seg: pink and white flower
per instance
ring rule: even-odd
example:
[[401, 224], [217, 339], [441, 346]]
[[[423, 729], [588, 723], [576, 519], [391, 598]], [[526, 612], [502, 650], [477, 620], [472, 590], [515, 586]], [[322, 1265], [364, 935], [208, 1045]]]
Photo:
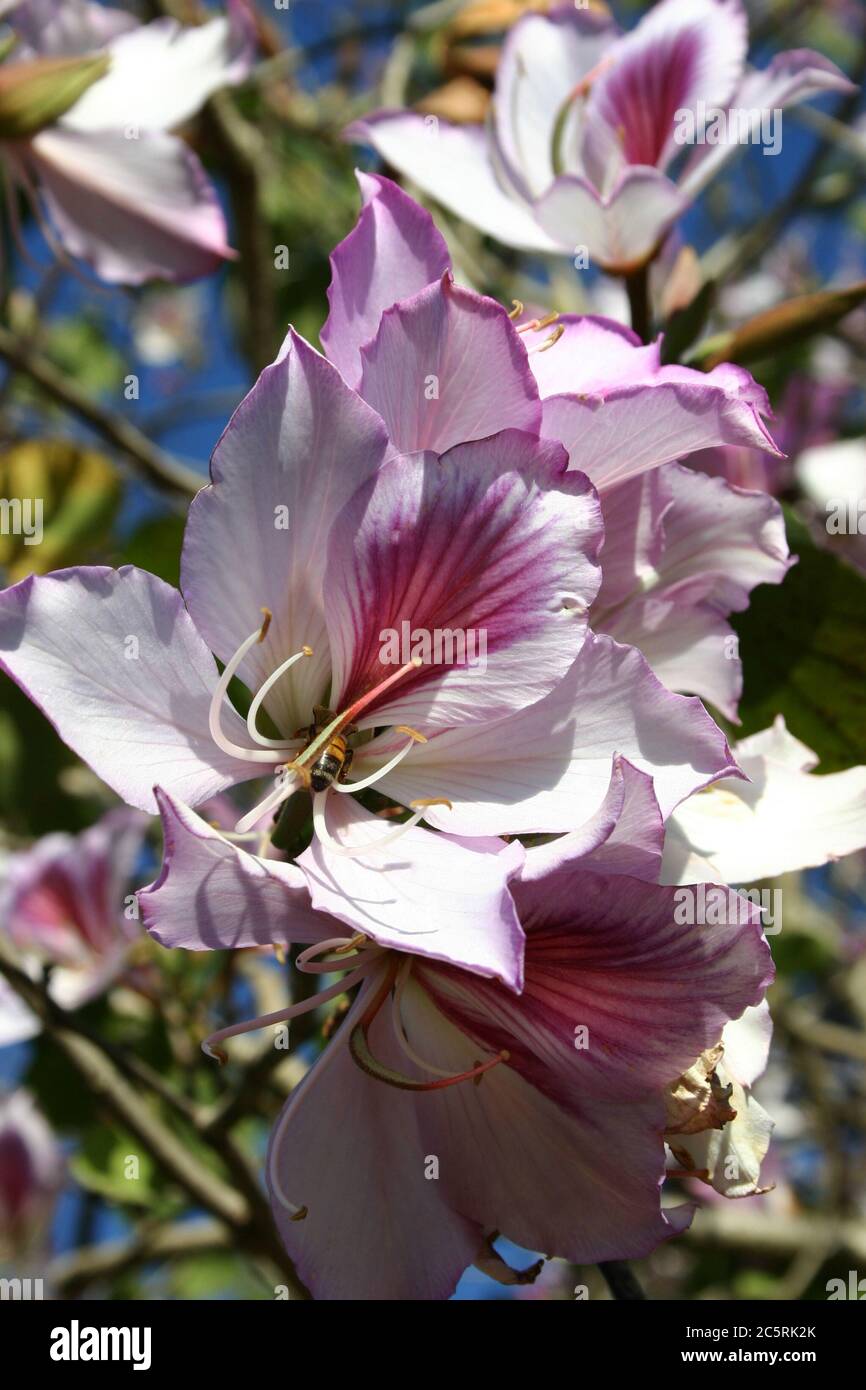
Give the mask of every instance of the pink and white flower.
[[[103, 992], [129, 969], [130, 948], [142, 938], [130, 885], [144, 841], [148, 818], [139, 812], [120, 807], [77, 836], [59, 832], [42, 838], [30, 849], [12, 854], [5, 860], [0, 898], [0, 929], [15, 948], [24, 968], [35, 973], [50, 965], [50, 995], [61, 1008], [74, 1011]], [[0, 1041], [7, 1043], [32, 1037], [39, 1029], [31, 1013], [10, 990], [0, 1009]]]
[[18, 1089], [6, 1095], [0, 1095], [0, 1251], [6, 1258], [26, 1252], [40, 1237], [62, 1181], [64, 1167], [62, 1153], [56, 1138], [28, 1092]]
[[[190, 29], [167, 17], [141, 26], [128, 14], [84, 0], [23, 0], [6, 16], [23, 41], [11, 60], [26, 77], [24, 64], [103, 53], [108, 60], [108, 68], [58, 120], [24, 139], [3, 139], [0, 151], [8, 187], [25, 191], [50, 243], [91, 266], [101, 278], [113, 283], [137, 284], [154, 279], [185, 281], [208, 275], [234, 254], [227, 245], [225, 220], [216, 194], [195, 154], [172, 131], [193, 116], [216, 89], [244, 79], [252, 62], [254, 43], [244, 0], [229, 0], [228, 15]], [[9, 196], [9, 205], [14, 214], [16, 196]]]
[[[665, 1090], [704, 1050], [717, 1042], [727, 1021], [760, 1002], [773, 970], [756, 915], [741, 925], [686, 929], [675, 924], [673, 891], [655, 884], [661, 853], [661, 818], [649, 779], [618, 759], [599, 813], [581, 830], [536, 850], [488, 841], [485, 858], [509, 858], [512, 922], [479, 909], [472, 931], [455, 931], [453, 921], [408, 912], [395, 932], [370, 918], [360, 934], [315, 899], [316, 865], [303, 855], [297, 867], [249, 856], [168, 797], [162, 798], [168, 850], [162, 876], [140, 895], [144, 922], [164, 945], [198, 949], [275, 943], [303, 945], [297, 967], [311, 973], [348, 972], [321, 994], [259, 1020], [222, 1029], [208, 1040], [206, 1051], [253, 1027], [284, 1023], [343, 993], [359, 989], [336, 1036], [290, 1098], [273, 1132], [267, 1163], [272, 1206], [286, 1248], [314, 1297], [332, 1299], [444, 1299], [497, 1232], [525, 1247], [583, 1262], [642, 1255], [689, 1224], [691, 1207], [660, 1210], [659, 1189], [665, 1175]], [[447, 898], [452, 883], [445, 871], [440, 892]]]
[[[597, 494], [713, 440], [770, 440], [760, 415], [765, 401], [747, 373], [725, 366], [708, 375], [658, 365], [658, 353], [607, 325], [566, 320], [547, 351], [545, 330], [530, 323], [523, 333], [499, 304], [453, 284], [443, 244], [428, 216], [390, 182], [362, 177], [365, 206], [356, 229], [335, 252], [330, 318], [322, 339], [340, 371], [294, 334], [238, 409], [214, 453], [211, 484], [193, 501], [186, 533], [181, 596], [143, 571], [86, 568], [24, 581], [0, 596], [1, 663], [52, 719], [64, 739], [127, 801], [152, 811], [154, 785], [191, 804], [265, 772], [278, 782], [236, 828], [244, 834], [309, 780], [313, 765], [329, 740], [353, 724], [358, 732], [350, 778], [315, 795], [315, 826], [332, 862], [351, 858], [346, 796], [372, 785], [440, 830], [462, 837], [568, 830], [595, 812], [606, 792], [611, 755], [621, 753], [653, 776], [664, 814], [699, 786], [734, 770], [723, 736], [698, 705], [666, 692], [636, 651], [587, 630], [587, 614], [598, 590], [601, 529]], [[487, 666], [383, 659], [383, 634], [484, 631]], [[246, 721], [225, 700], [235, 675], [253, 696]], [[596, 350], [591, 381], [583, 365], [588, 333]], [[315, 707], [331, 710], [311, 737]], [[407, 831], [403, 825], [381, 839], [382, 848]], [[392, 284], [407, 295], [394, 304]]]
[[[849, 91], [853, 87], [835, 65], [816, 52], [797, 50], [777, 55], [764, 71], [747, 68], [748, 22], [741, 0], [661, 0], [625, 35], [607, 14], [563, 4], [547, 14], [529, 14], [514, 26], [504, 45], [497, 75], [492, 117], [486, 126], [454, 126], [414, 112], [383, 111], [352, 124], [346, 136], [372, 145], [386, 162], [439, 202], [508, 246], [573, 255], [577, 247], [586, 247], [593, 262], [616, 274], [633, 272], [656, 254], [669, 229], [737, 148], [737, 138], [750, 137], [770, 114], [828, 91]], [[678, 113], [692, 113], [702, 130], [701, 112], [718, 113], [713, 141], [695, 146], [679, 172], [671, 173], [684, 147], [677, 143]]]

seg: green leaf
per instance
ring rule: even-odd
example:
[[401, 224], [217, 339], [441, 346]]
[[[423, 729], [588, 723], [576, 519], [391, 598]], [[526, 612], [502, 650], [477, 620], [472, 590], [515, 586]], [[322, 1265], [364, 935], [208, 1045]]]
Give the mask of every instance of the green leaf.
[[813, 543], [805, 527], [792, 515], [787, 516], [790, 549], [800, 557], [781, 586], [763, 586], [754, 593], [749, 610], [734, 617], [744, 669], [744, 692], [740, 707], [743, 736], [768, 727], [778, 713], [783, 714], [792, 733], [817, 752], [824, 773], [866, 763], [866, 702], [861, 695], [866, 679], [866, 581], [851, 566]]
[[77, 1182], [86, 1189], [117, 1202], [139, 1206], [151, 1206], [157, 1200], [158, 1194], [154, 1186], [155, 1173], [153, 1160], [140, 1143], [131, 1136], [114, 1130], [101, 1123], [87, 1130], [81, 1149], [70, 1159], [70, 1171]]

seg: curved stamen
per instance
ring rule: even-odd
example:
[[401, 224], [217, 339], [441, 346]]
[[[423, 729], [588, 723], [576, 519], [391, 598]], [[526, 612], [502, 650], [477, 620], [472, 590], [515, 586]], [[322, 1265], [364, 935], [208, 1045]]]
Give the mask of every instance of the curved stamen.
[[358, 717], [378, 698], [406, 675], [418, 670], [423, 664], [421, 657], [414, 657], [405, 665], [387, 677], [378, 685], [365, 693], [321, 730], [305, 749], [301, 758], [295, 760], [293, 770], [303, 773], [309, 765], [315, 762], [333, 738], [350, 724], [355, 723]]
[[[333, 938], [314, 944], [304, 949], [298, 956], [295, 962], [296, 968], [305, 973], [329, 973], [350, 970], [355, 963], [363, 957], [370, 958], [371, 951], [380, 954], [385, 949], [370, 941], [362, 933], [348, 941], [345, 937]], [[353, 947], [351, 955], [346, 952], [349, 946]], [[327, 952], [335, 953], [328, 957]], [[323, 952], [326, 958], [320, 959]]]
[[[221, 717], [223, 701], [227, 696], [228, 687], [244, 659], [253, 646], [264, 640], [271, 620], [270, 610], [263, 608], [264, 619], [262, 625], [242, 643], [226, 665], [213, 693], [209, 710], [209, 731], [214, 741], [222, 751], [245, 760], [256, 762], [273, 762], [273, 753], [265, 750], [251, 750], [230, 740], [222, 730]], [[307, 649], [303, 649], [299, 655], [304, 655]]]
[[353, 793], [373, 785], [382, 779], [398, 765], [408, 754], [417, 743], [427, 743], [427, 738], [408, 726], [396, 726], [396, 732], [406, 733], [409, 737], [409, 742], [381, 768], [367, 777], [356, 782], [334, 782], [331, 789], [340, 793]]
[[414, 1050], [409, 1042], [401, 1008], [402, 1000], [411, 972], [413, 961], [412, 957], [407, 957], [401, 964], [398, 970], [392, 1003], [392, 1021], [398, 1043], [406, 1056], [419, 1067], [433, 1075], [443, 1077], [451, 1075], [448, 1071], [426, 1061]]
[[267, 678], [254, 697], [247, 716], [247, 728], [254, 741], [267, 748], [286, 749], [303, 746], [303, 740], [275, 740], [261, 734], [256, 727], [257, 716], [262, 704], [268, 693], [285, 672], [292, 668], [301, 658], [313, 656], [313, 649], [305, 645], [301, 650], [288, 658]]
[[367, 854], [387, 847], [395, 843], [422, 820], [431, 806], [444, 805], [451, 809], [451, 804], [446, 798], [432, 798], [410, 802], [410, 808], [420, 807], [408, 821], [376, 840], [368, 843], [351, 846], [341, 844], [332, 837], [326, 823], [326, 805], [327, 791], [313, 794], [313, 816], [315, 833], [329, 852], [348, 858], [361, 858]]
[[277, 786], [265, 797], [236, 822], [235, 829], [236, 834], [244, 834], [255, 826], [263, 816], [279, 807], [291, 794], [295, 787], [296, 777], [288, 774], [288, 768], [292, 765], [287, 765], [278, 769]]
[[372, 1077], [398, 1089], [416, 1092], [429, 1092], [444, 1089], [468, 1080], [478, 1080], [488, 1071], [497, 1065], [510, 1060], [510, 1053], [504, 1051], [460, 1074], [448, 1074], [432, 1081], [418, 1081], [379, 1062], [371, 1052], [368, 1037], [369, 1030], [389, 993], [399, 968], [388, 970], [370, 1005], [349, 1036], [349, 1053], [361, 1070]]
[[229, 1038], [266, 1027], [283, 1023], [313, 1010], [337, 996], [351, 989], [365, 977], [374, 962], [370, 960], [364, 963], [344, 978], [308, 999], [275, 1012], [223, 1028], [208, 1036], [201, 1044], [202, 1050], [207, 1056], [223, 1064], [228, 1060], [226, 1052], [217, 1045]]

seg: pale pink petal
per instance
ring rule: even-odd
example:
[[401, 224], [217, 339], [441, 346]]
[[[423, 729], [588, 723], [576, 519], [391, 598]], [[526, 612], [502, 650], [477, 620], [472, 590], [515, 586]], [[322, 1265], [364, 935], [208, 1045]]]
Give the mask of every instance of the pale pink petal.
[[[375, 984], [365, 984], [335, 1038], [292, 1094], [272, 1133], [267, 1165], [271, 1206], [280, 1235], [303, 1283], [318, 1300], [445, 1300], [480, 1248], [484, 1232], [470, 1214], [461, 1214], [449, 1204], [443, 1182], [428, 1177], [430, 1151], [420, 1130], [415, 1097], [362, 1073], [349, 1054], [348, 1037], [366, 1008]], [[371, 1049], [382, 1062], [405, 1072], [406, 1060], [395, 1044], [387, 1012], [370, 1027]], [[303, 1219], [291, 1220], [299, 1208], [307, 1208]]]
[[556, 325], [564, 330], [558, 341], [544, 351], [538, 351], [551, 336], [552, 326], [534, 331], [523, 328], [521, 334], [542, 399], [562, 393], [602, 395], [613, 387], [633, 383], [643, 383], [657, 374], [660, 367], [660, 340], [644, 345], [630, 329], [614, 320], [601, 317], [565, 314], [558, 317]]
[[[557, 241], [539, 226], [531, 210], [497, 177], [489, 134], [482, 126], [454, 126], [435, 117], [400, 111], [382, 111], [350, 125], [344, 134], [348, 140], [372, 145], [383, 160], [452, 212], [507, 245], [529, 250], [554, 251], [561, 249]], [[574, 236], [569, 232], [566, 248], [573, 244]]]
[[528, 14], [510, 29], [502, 48], [494, 98], [494, 127], [499, 149], [512, 179], [528, 200], [543, 193], [555, 177], [554, 139], [562, 112], [578, 85], [612, 49], [619, 29], [607, 14], [564, 6], [548, 15]]
[[[60, 735], [124, 800], [147, 811], [156, 810], [152, 787], [159, 781], [185, 800], [196, 802], [255, 774], [251, 765], [218, 750], [208, 731], [208, 709], [218, 679], [216, 665], [193, 625], [177, 591], [148, 573], [129, 566], [117, 571], [101, 567], [85, 567], [27, 579], [0, 594], [0, 665], [48, 717]], [[237, 716], [225, 717], [228, 736], [249, 746], [245, 727]]]
[[611, 273], [625, 274], [643, 265], [654, 256], [671, 227], [689, 204], [680, 191], [664, 174], [654, 168], [626, 167], [606, 194], [600, 194], [587, 178], [573, 174], [561, 174], [545, 193], [535, 201], [534, 210], [538, 222], [554, 243], [573, 252], [585, 247], [591, 263]]
[[[138, 27], [138, 22], [134, 16], [122, 10], [104, 5], [93, 0], [66, 0], [60, 5], [57, 0], [10, 0], [0, 11], [14, 28], [29, 52], [47, 57], [74, 56], [93, 52], [121, 34]], [[15, 55], [22, 56], [20, 48]]]
[[[748, 72], [732, 98], [731, 106], [738, 112], [752, 113], [749, 134], [760, 124], [763, 113], [781, 111], [829, 91], [847, 93], [854, 91], [855, 87], [838, 67], [820, 53], [802, 49], [777, 54], [765, 70]], [[680, 180], [681, 191], [692, 202], [738, 148], [740, 121], [726, 122], [723, 133], [727, 138], [716, 144], [701, 144], [695, 151]], [[783, 134], [779, 129], [777, 139]]]
[[312, 910], [304, 876], [294, 865], [260, 859], [231, 843], [177, 799], [157, 787], [157, 796], [165, 838], [163, 866], [157, 879], [138, 893], [143, 923], [160, 945], [191, 950], [235, 949], [246, 947], [311, 943], [333, 936], [333, 920]]
[[349, 385], [357, 388], [361, 377], [360, 348], [376, 335], [383, 311], [439, 280], [451, 264], [448, 250], [430, 215], [389, 179], [356, 171], [364, 204], [355, 227], [331, 255], [332, 280], [328, 293], [330, 312], [320, 336], [327, 356], [339, 369]]
[[742, 73], [748, 46], [748, 19], [739, 0], [663, 0], [648, 12], [637, 26], [616, 44], [611, 63], [592, 86], [587, 112], [587, 128], [601, 121], [612, 131], [620, 131], [624, 157], [629, 164], [665, 166], [678, 149], [674, 139], [676, 113], [700, 100], [712, 107], [726, 106]]
[[197, 158], [178, 137], [145, 130], [129, 138], [120, 130], [81, 132], [56, 126], [42, 131], [27, 145], [27, 155], [37, 175], [51, 220], [69, 254], [87, 261], [104, 281], [136, 285], [155, 278], [185, 282], [211, 273], [234, 254], [227, 245], [225, 220], [216, 194]]
[[340, 508], [364, 482], [374, 477], [391, 446], [380, 420], [344, 383], [337, 369], [292, 331], [280, 359], [267, 369], [235, 412], [215, 450], [211, 467], [212, 485], [199, 493], [190, 509], [183, 551], [182, 587], [194, 620], [217, 656], [226, 663], [244, 640], [262, 624], [262, 607], [269, 607], [273, 618], [265, 641], [253, 647], [239, 674], [253, 691], [287, 658], [307, 644], [315, 654], [288, 671], [268, 695], [267, 709], [288, 738], [311, 723], [314, 704], [327, 699], [331, 660], [322, 597], [329, 529]]
[[246, 5], [233, 3], [228, 16], [217, 17], [202, 25], [184, 25], [168, 17], [134, 28], [111, 39], [107, 47], [111, 61], [107, 74], [85, 92], [63, 119], [64, 127], [80, 132], [102, 132], [114, 128], [138, 127], [141, 131], [167, 131], [182, 124], [198, 111], [210, 95], [224, 85], [242, 81], [251, 68], [255, 50], [255, 39]]
[[[522, 986], [523, 934], [508, 886], [523, 864], [523, 846], [494, 839], [459, 839], [416, 828], [403, 834], [398, 843], [359, 858], [334, 855], [316, 838], [299, 860], [314, 907], [386, 947], [433, 960], [451, 962], [468, 971], [499, 980], [512, 991]], [[339, 843], [373, 846], [388, 833], [389, 824], [365, 811], [350, 798], [331, 795], [327, 807], [328, 830]]]
[[362, 348], [361, 396], [380, 414], [395, 445], [405, 452], [427, 449], [442, 453], [458, 444], [487, 437], [498, 431], [511, 428], [537, 433], [542, 419], [537, 388], [521, 342], [502, 305], [456, 285], [448, 272], [441, 280], [384, 312], [376, 337]]
[[733, 443], [779, 452], [761, 418], [764, 396], [755, 393], [752, 379], [738, 368], [720, 367], [706, 374], [684, 368], [665, 366], [642, 382], [611, 386], [604, 391], [552, 396], [543, 401], [543, 435], [562, 441], [569, 453], [570, 466], [586, 473], [600, 492], [710, 444]]
[[[487, 726], [469, 725], [434, 735], [383, 778], [380, 787], [405, 805], [417, 797], [445, 797], [453, 808], [430, 807], [427, 822], [455, 834], [478, 835], [567, 832], [596, 813], [608, 793], [613, 753], [620, 753], [652, 779], [664, 817], [685, 797], [736, 768], [723, 735], [698, 702], [669, 693], [652, 673], [640, 654], [607, 638], [590, 634], [568, 674], [544, 701]], [[400, 744], [397, 735], [377, 741], [376, 754], [383, 763]], [[366, 751], [365, 772], [372, 754]]]

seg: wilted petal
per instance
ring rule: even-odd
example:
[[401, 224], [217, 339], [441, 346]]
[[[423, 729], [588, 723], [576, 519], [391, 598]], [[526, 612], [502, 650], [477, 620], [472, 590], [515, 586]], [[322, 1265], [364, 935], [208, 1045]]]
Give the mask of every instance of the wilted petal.
[[[425, 663], [388, 692], [358, 721], [369, 726], [406, 723], [421, 730], [455, 723], [487, 721], [543, 697], [567, 671], [584, 638], [586, 612], [600, 577], [594, 558], [600, 540], [598, 502], [584, 477], [566, 472], [563, 450], [516, 431], [505, 431], [486, 440], [453, 448], [442, 459], [430, 454], [390, 462], [343, 507], [331, 530], [324, 594], [333, 663], [333, 708], [376, 686], [418, 654]], [[462, 634], [463, 646], [450, 638]]]
[[[227, 756], [216, 747], [208, 733], [208, 709], [218, 676], [215, 663], [195, 629], [176, 590], [146, 572], [128, 566], [118, 571], [100, 567], [83, 567], [25, 580], [0, 594], [0, 664], [50, 720], [63, 740], [129, 803], [151, 812], [156, 809], [152, 788], [158, 781], [188, 801], [199, 801], [254, 774], [249, 763]], [[249, 745], [244, 724], [232, 715], [226, 729], [234, 740]]]
[[502, 305], [456, 285], [449, 272], [440, 281], [384, 312], [377, 336], [362, 348], [360, 394], [381, 415], [396, 446], [405, 452], [427, 449], [442, 453], [458, 444], [479, 439], [508, 428], [538, 433], [542, 417], [537, 388], [521, 342]]
[[418, 292], [441, 277], [451, 267], [448, 249], [429, 214], [389, 179], [356, 171], [364, 205], [354, 228], [331, 255], [332, 281], [328, 291], [330, 313], [320, 335], [326, 353], [352, 388], [359, 385], [362, 367], [359, 349], [376, 334], [384, 310]]
[[234, 254], [226, 243], [226, 227], [219, 201], [196, 156], [175, 136], [142, 130], [136, 138], [127, 138], [120, 130], [78, 131], [55, 126], [39, 133], [29, 144], [26, 152], [38, 175], [50, 217], [68, 252], [90, 263], [104, 281], [136, 285], [154, 278], [185, 282], [211, 273]]

